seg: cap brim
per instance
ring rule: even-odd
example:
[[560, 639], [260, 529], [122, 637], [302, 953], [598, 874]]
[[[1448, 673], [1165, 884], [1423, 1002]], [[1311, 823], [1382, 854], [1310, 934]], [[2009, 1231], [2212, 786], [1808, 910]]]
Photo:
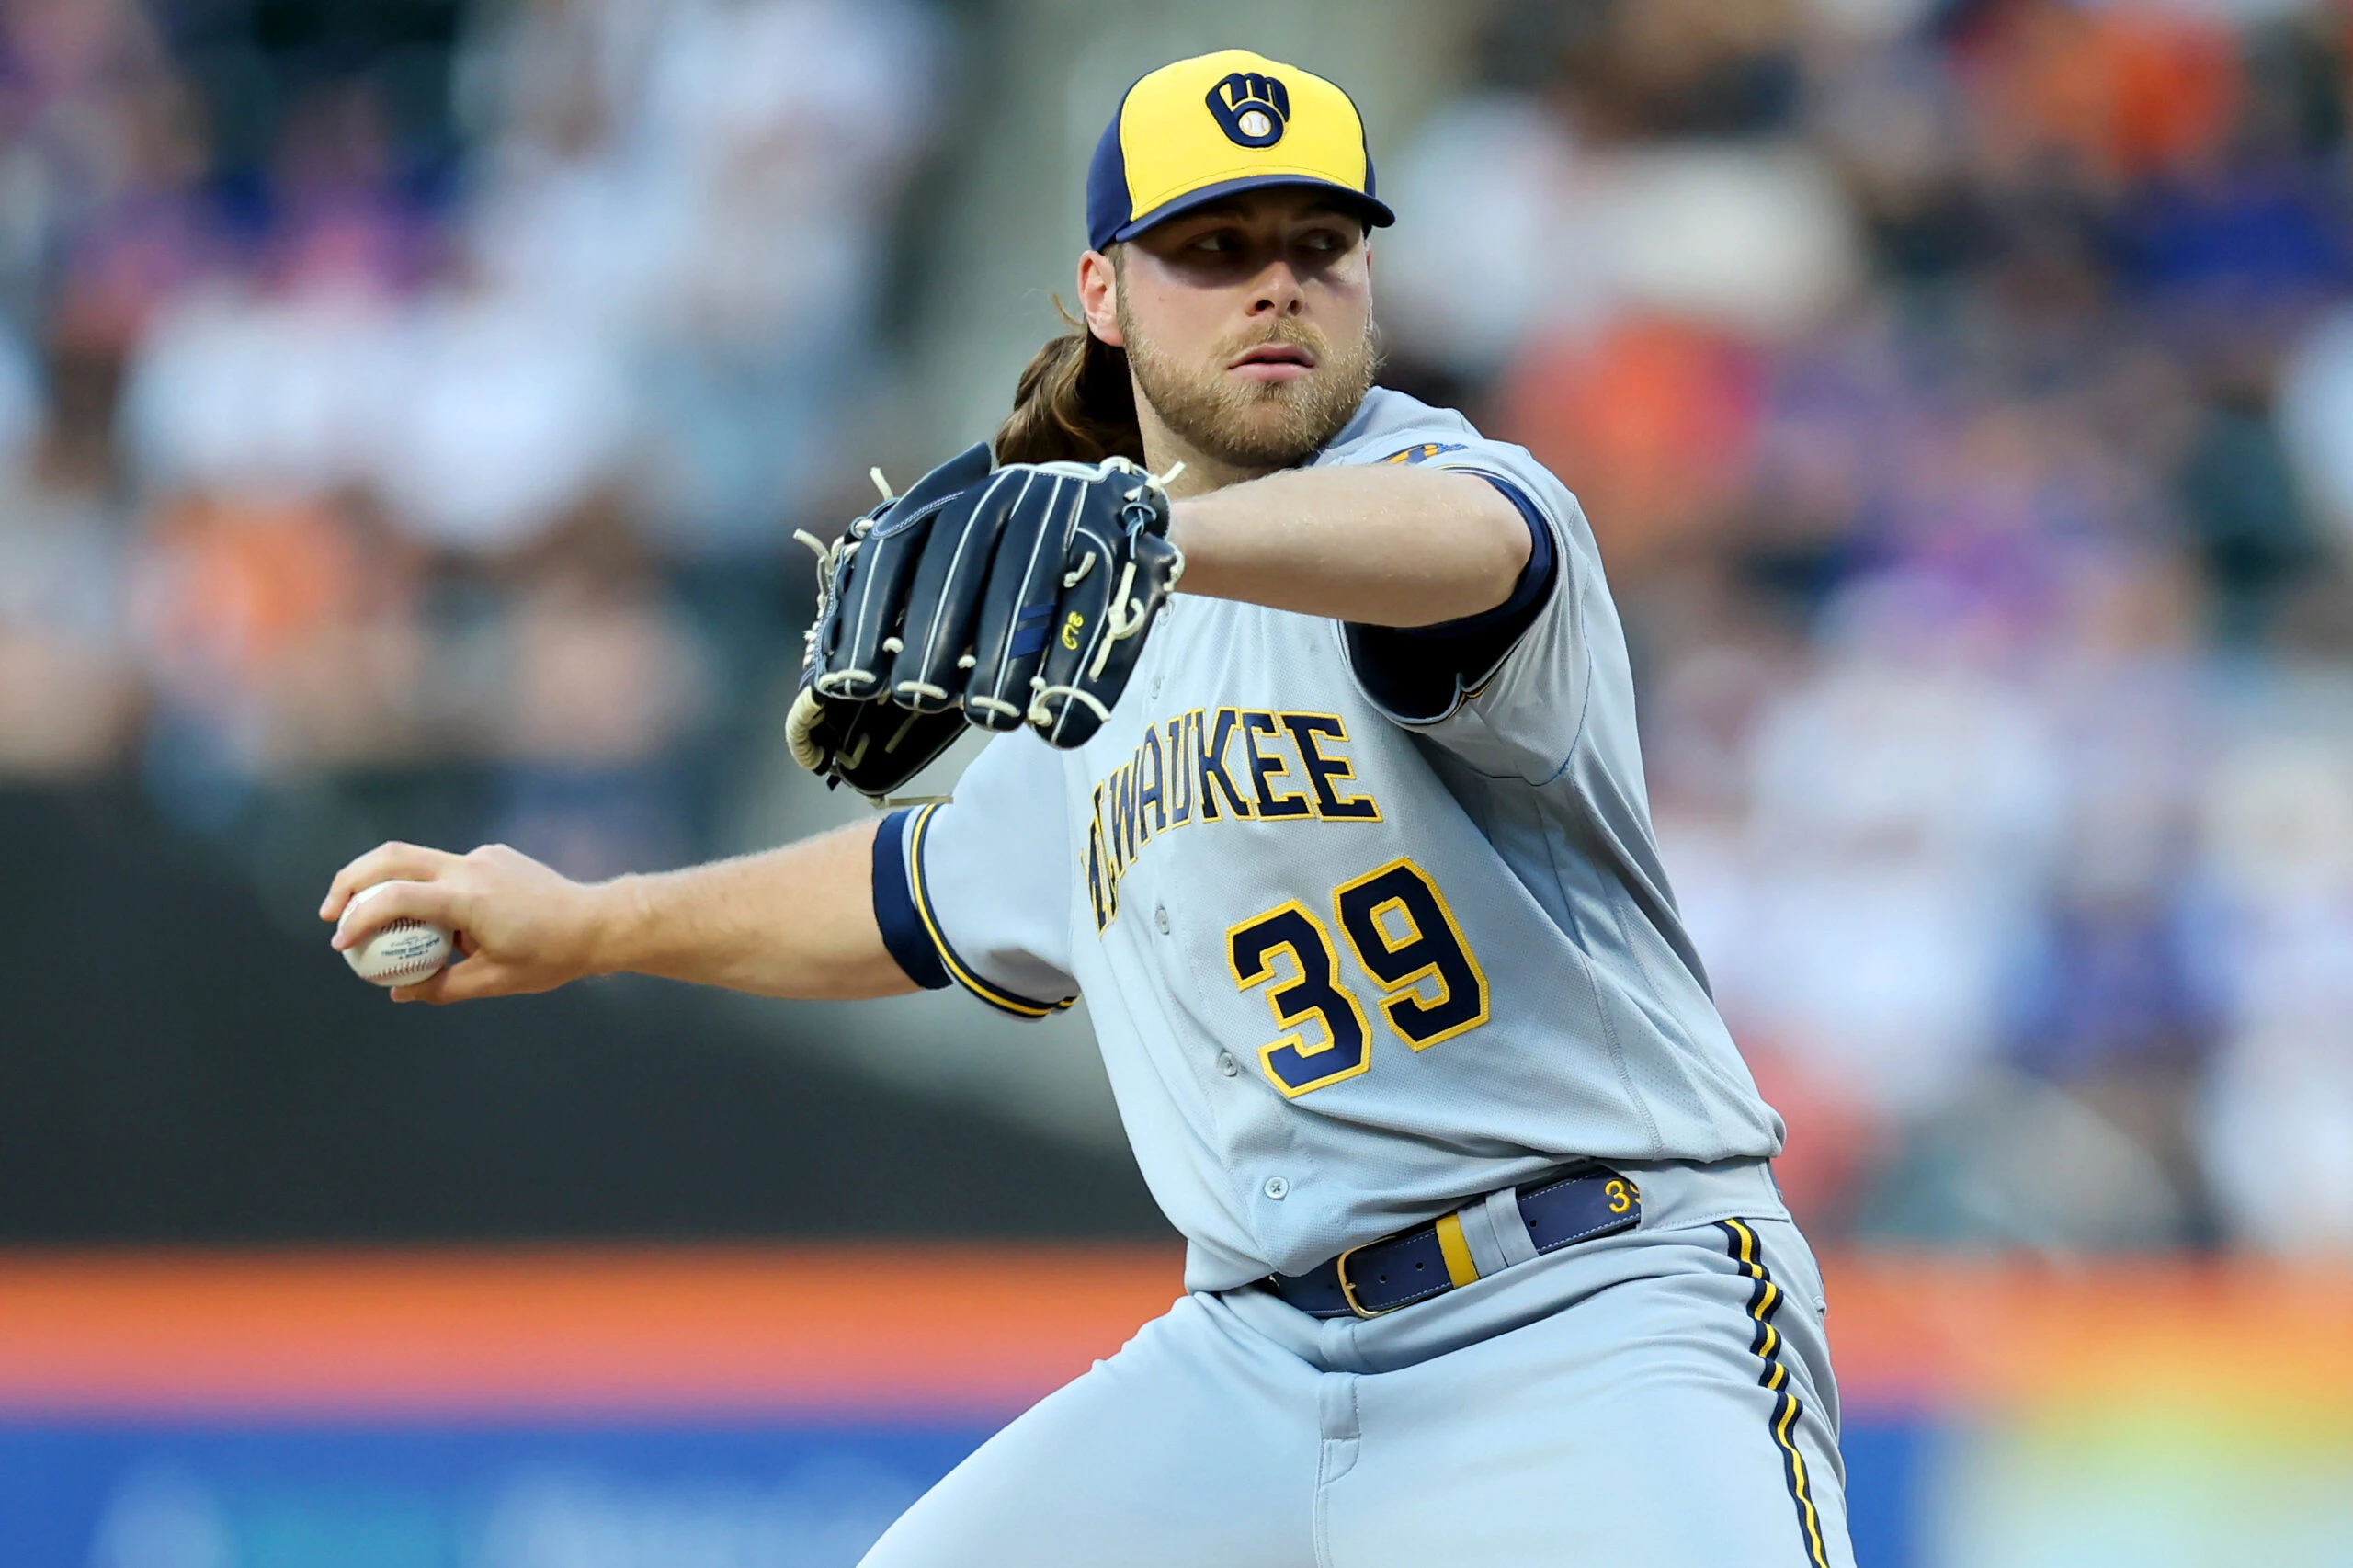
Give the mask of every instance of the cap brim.
[[1396, 221], [1392, 210], [1380, 200], [1350, 187], [1336, 182], [1302, 175], [1267, 174], [1217, 183], [1190, 191], [1135, 218], [1114, 232], [1112, 243], [1123, 242], [1159, 223], [1239, 193], [1266, 188], [1296, 187], [1324, 190], [1338, 198], [1343, 205], [1356, 209], [1371, 227], [1390, 226]]

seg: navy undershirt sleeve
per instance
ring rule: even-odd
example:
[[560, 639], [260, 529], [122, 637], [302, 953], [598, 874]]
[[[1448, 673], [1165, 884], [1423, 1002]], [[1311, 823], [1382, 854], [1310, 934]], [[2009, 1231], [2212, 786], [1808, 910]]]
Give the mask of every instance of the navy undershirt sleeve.
[[913, 807], [892, 812], [884, 819], [875, 837], [872, 853], [872, 902], [876, 920], [888, 951], [912, 982], [927, 990], [944, 989], [951, 984], [950, 977], [915, 905], [907, 873], [904, 845], [905, 821]]
[[1479, 473], [1513, 503], [1530, 530], [1530, 553], [1508, 597], [1500, 605], [1477, 614], [1429, 626], [1398, 628], [1348, 624], [1346, 630], [1352, 665], [1367, 693], [1390, 712], [1408, 721], [1434, 721], [1451, 711], [1461, 690], [1494, 669], [1541, 612], [1557, 574], [1557, 553], [1552, 532], [1536, 506], [1519, 488], [1494, 475]]

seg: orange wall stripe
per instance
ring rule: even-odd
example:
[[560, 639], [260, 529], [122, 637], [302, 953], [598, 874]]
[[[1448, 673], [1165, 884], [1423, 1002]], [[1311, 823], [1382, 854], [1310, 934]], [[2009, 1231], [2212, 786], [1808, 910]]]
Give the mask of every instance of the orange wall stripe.
[[[1110, 1353], [1180, 1293], [1181, 1256], [1160, 1246], [842, 1246], [227, 1253], [66, 1252], [0, 1254], [0, 1415], [686, 1417], [818, 1415], [999, 1416], [1022, 1407]], [[1869, 1255], [1829, 1260], [1830, 1337], [1845, 1403], [1859, 1413], [2158, 1405], [2353, 1429], [2353, 1265], [2302, 1267], [2262, 1260], [2112, 1262], [2070, 1267], [2018, 1259]]]
[[314, 1415], [699, 1415], [827, 1411], [1001, 1414], [1020, 1408], [1111, 1352], [1180, 1294], [1181, 1256], [1172, 1248], [1010, 1248], [839, 1246], [741, 1250], [548, 1251], [242, 1255], [0, 1256], [0, 1414]]
[[2147, 1406], [2312, 1421], [2353, 1434], [2353, 1359], [2341, 1353], [2353, 1329], [2353, 1258], [2313, 1264], [2259, 1258], [2040, 1261], [2021, 1258], [1870, 1254], [1834, 1259], [1825, 1268], [1831, 1307], [1826, 1324], [1842, 1393], [1864, 1409], [1909, 1406], [1997, 1412], [2029, 1405]]

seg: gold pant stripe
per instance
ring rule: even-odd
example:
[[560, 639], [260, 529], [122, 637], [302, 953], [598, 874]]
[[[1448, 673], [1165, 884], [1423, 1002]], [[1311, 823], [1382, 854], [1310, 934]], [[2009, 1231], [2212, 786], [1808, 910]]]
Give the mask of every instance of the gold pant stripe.
[[1782, 1292], [1763, 1264], [1755, 1231], [1736, 1219], [1719, 1222], [1728, 1237], [1728, 1249], [1740, 1272], [1754, 1281], [1746, 1311], [1756, 1325], [1751, 1346], [1762, 1364], [1758, 1383], [1774, 1395], [1775, 1403], [1769, 1425], [1772, 1435], [1783, 1456], [1785, 1479], [1794, 1502], [1811, 1568], [1829, 1568], [1818, 1512], [1812, 1498], [1807, 1467], [1792, 1436], [1802, 1412], [1801, 1401], [1789, 1389], [1789, 1369], [1778, 1357], [1782, 1342], [1777, 1327], [1768, 1321], [1781, 1304]]

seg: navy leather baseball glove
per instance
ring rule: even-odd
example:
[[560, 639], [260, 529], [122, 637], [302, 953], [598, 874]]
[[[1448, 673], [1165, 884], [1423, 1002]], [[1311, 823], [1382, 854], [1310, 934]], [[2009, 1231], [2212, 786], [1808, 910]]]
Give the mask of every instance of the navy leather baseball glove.
[[987, 448], [976, 445], [858, 520], [836, 545], [820, 549], [820, 608], [789, 728], [795, 756], [806, 767], [879, 800], [893, 792], [943, 752], [967, 723], [1004, 732], [1029, 725], [1057, 747], [1081, 746], [1097, 732], [1120, 697], [1152, 624], [1182, 573], [1182, 554], [1166, 538], [1170, 507], [1164, 483], [1120, 457], [1099, 463], [1014, 464], [990, 472]]

